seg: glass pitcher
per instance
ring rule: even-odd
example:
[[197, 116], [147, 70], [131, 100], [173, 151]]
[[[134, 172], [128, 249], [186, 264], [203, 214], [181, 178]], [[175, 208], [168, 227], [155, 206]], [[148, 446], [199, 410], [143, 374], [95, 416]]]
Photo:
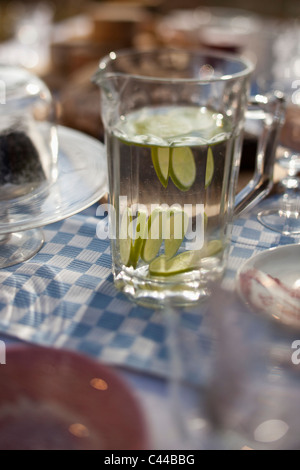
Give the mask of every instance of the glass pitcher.
[[[101, 88], [101, 115], [104, 126], [108, 162], [110, 202], [108, 206], [114, 277], [116, 286], [140, 304], [157, 308], [167, 305], [182, 306], [198, 301], [210, 294], [209, 284], [222, 278], [226, 267], [233, 216], [253, 206], [268, 193], [272, 185], [274, 160], [277, 137], [284, 112], [284, 100], [282, 95], [262, 96], [249, 100], [250, 82], [253, 66], [247, 59], [207, 51], [163, 50], [147, 52], [126, 51], [118, 53], [113, 52], [101, 61], [93, 79]], [[262, 121], [262, 136], [258, 146], [257, 163], [254, 177], [236, 198], [236, 193], [246, 112], [252, 116], [254, 112]]]

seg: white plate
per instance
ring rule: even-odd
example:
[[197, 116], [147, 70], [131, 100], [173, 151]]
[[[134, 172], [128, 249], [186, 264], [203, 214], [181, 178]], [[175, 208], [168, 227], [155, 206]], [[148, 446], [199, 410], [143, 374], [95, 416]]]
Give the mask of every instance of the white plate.
[[41, 190], [8, 202], [1, 202], [0, 234], [7, 234], [41, 227], [70, 217], [96, 203], [107, 191], [107, 166], [104, 145], [95, 139], [77, 131], [58, 125], [59, 150], [58, 163], [58, 175], [57, 180]]
[[237, 287], [239, 294], [244, 302], [254, 310], [264, 314], [282, 324], [300, 329], [300, 244], [294, 244], [270, 249], [255, 256], [245, 263], [239, 271], [237, 277]]

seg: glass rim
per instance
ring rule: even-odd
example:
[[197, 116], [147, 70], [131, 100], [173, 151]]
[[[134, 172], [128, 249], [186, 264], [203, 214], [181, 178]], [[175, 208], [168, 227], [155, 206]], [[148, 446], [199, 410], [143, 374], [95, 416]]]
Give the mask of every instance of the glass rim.
[[[101, 78], [120, 77], [128, 76], [140, 80], [158, 82], [186, 83], [197, 84], [207, 84], [219, 82], [227, 82], [241, 78], [250, 76], [256, 67], [250, 59], [242, 55], [218, 51], [213, 51], [209, 49], [199, 49], [165, 48], [157, 49], [140, 51], [136, 49], [125, 49], [112, 51], [100, 60], [97, 71], [94, 75], [92, 79], [95, 83], [101, 83]], [[107, 71], [108, 65], [118, 59], [124, 57], [144, 56], [163, 53], [176, 54], [186, 54], [190, 56], [207, 57], [242, 65], [243, 69], [238, 72], [221, 76], [201, 77], [180, 78], [176, 77], [166, 77], [152, 76], [148, 74], [143, 74], [123, 72], [113, 71]]]
[[[51, 93], [48, 86], [44, 80], [36, 74], [29, 70], [24, 67], [12, 64], [7, 64], [0, 62], [0, 90], [4, 91], [7, 98], [14, 97], [15, 93], [22, 90], [21, 96], [38, 96], [41, 92], [45, 92], [47, 95]], [[29, 86], [29, 88], [25, 89]]]

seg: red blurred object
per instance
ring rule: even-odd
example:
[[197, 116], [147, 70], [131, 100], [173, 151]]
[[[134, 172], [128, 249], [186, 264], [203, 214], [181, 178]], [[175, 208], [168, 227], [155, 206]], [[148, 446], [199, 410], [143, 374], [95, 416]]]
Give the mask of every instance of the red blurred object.
[[31, 346], [7, 347], [6, 365], [0, 366], [1, 387], [0, 392], [0, 449], [7, 450], [138, 450], [147, 448], [146, 427], [138, 404], [125, 383], [109, 368], [78, 353], [61, 350]]

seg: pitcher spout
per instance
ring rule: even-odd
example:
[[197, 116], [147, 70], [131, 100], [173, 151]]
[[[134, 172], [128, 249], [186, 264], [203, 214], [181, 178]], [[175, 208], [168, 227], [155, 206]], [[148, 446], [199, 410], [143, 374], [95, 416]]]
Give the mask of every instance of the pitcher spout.
[[117, 74], [115, 70], [113, 70], [113, 62], [117, 57], [116, 53], [114, 52], [109, 52], [111, 53], [100, 60], [97, 70], [92, 77], [91, 81], [102, 89], [105, 85], [107, 82], [107, 84], [112, 81]]
[[98, 86], [100, 89], [104, 89], [105, 87], [105, 83], [109, 81], [109, 80], [106, 69], [102, 61], [99, 64], [98, 68], [94, 74], [91, 78], [91, 82]]

